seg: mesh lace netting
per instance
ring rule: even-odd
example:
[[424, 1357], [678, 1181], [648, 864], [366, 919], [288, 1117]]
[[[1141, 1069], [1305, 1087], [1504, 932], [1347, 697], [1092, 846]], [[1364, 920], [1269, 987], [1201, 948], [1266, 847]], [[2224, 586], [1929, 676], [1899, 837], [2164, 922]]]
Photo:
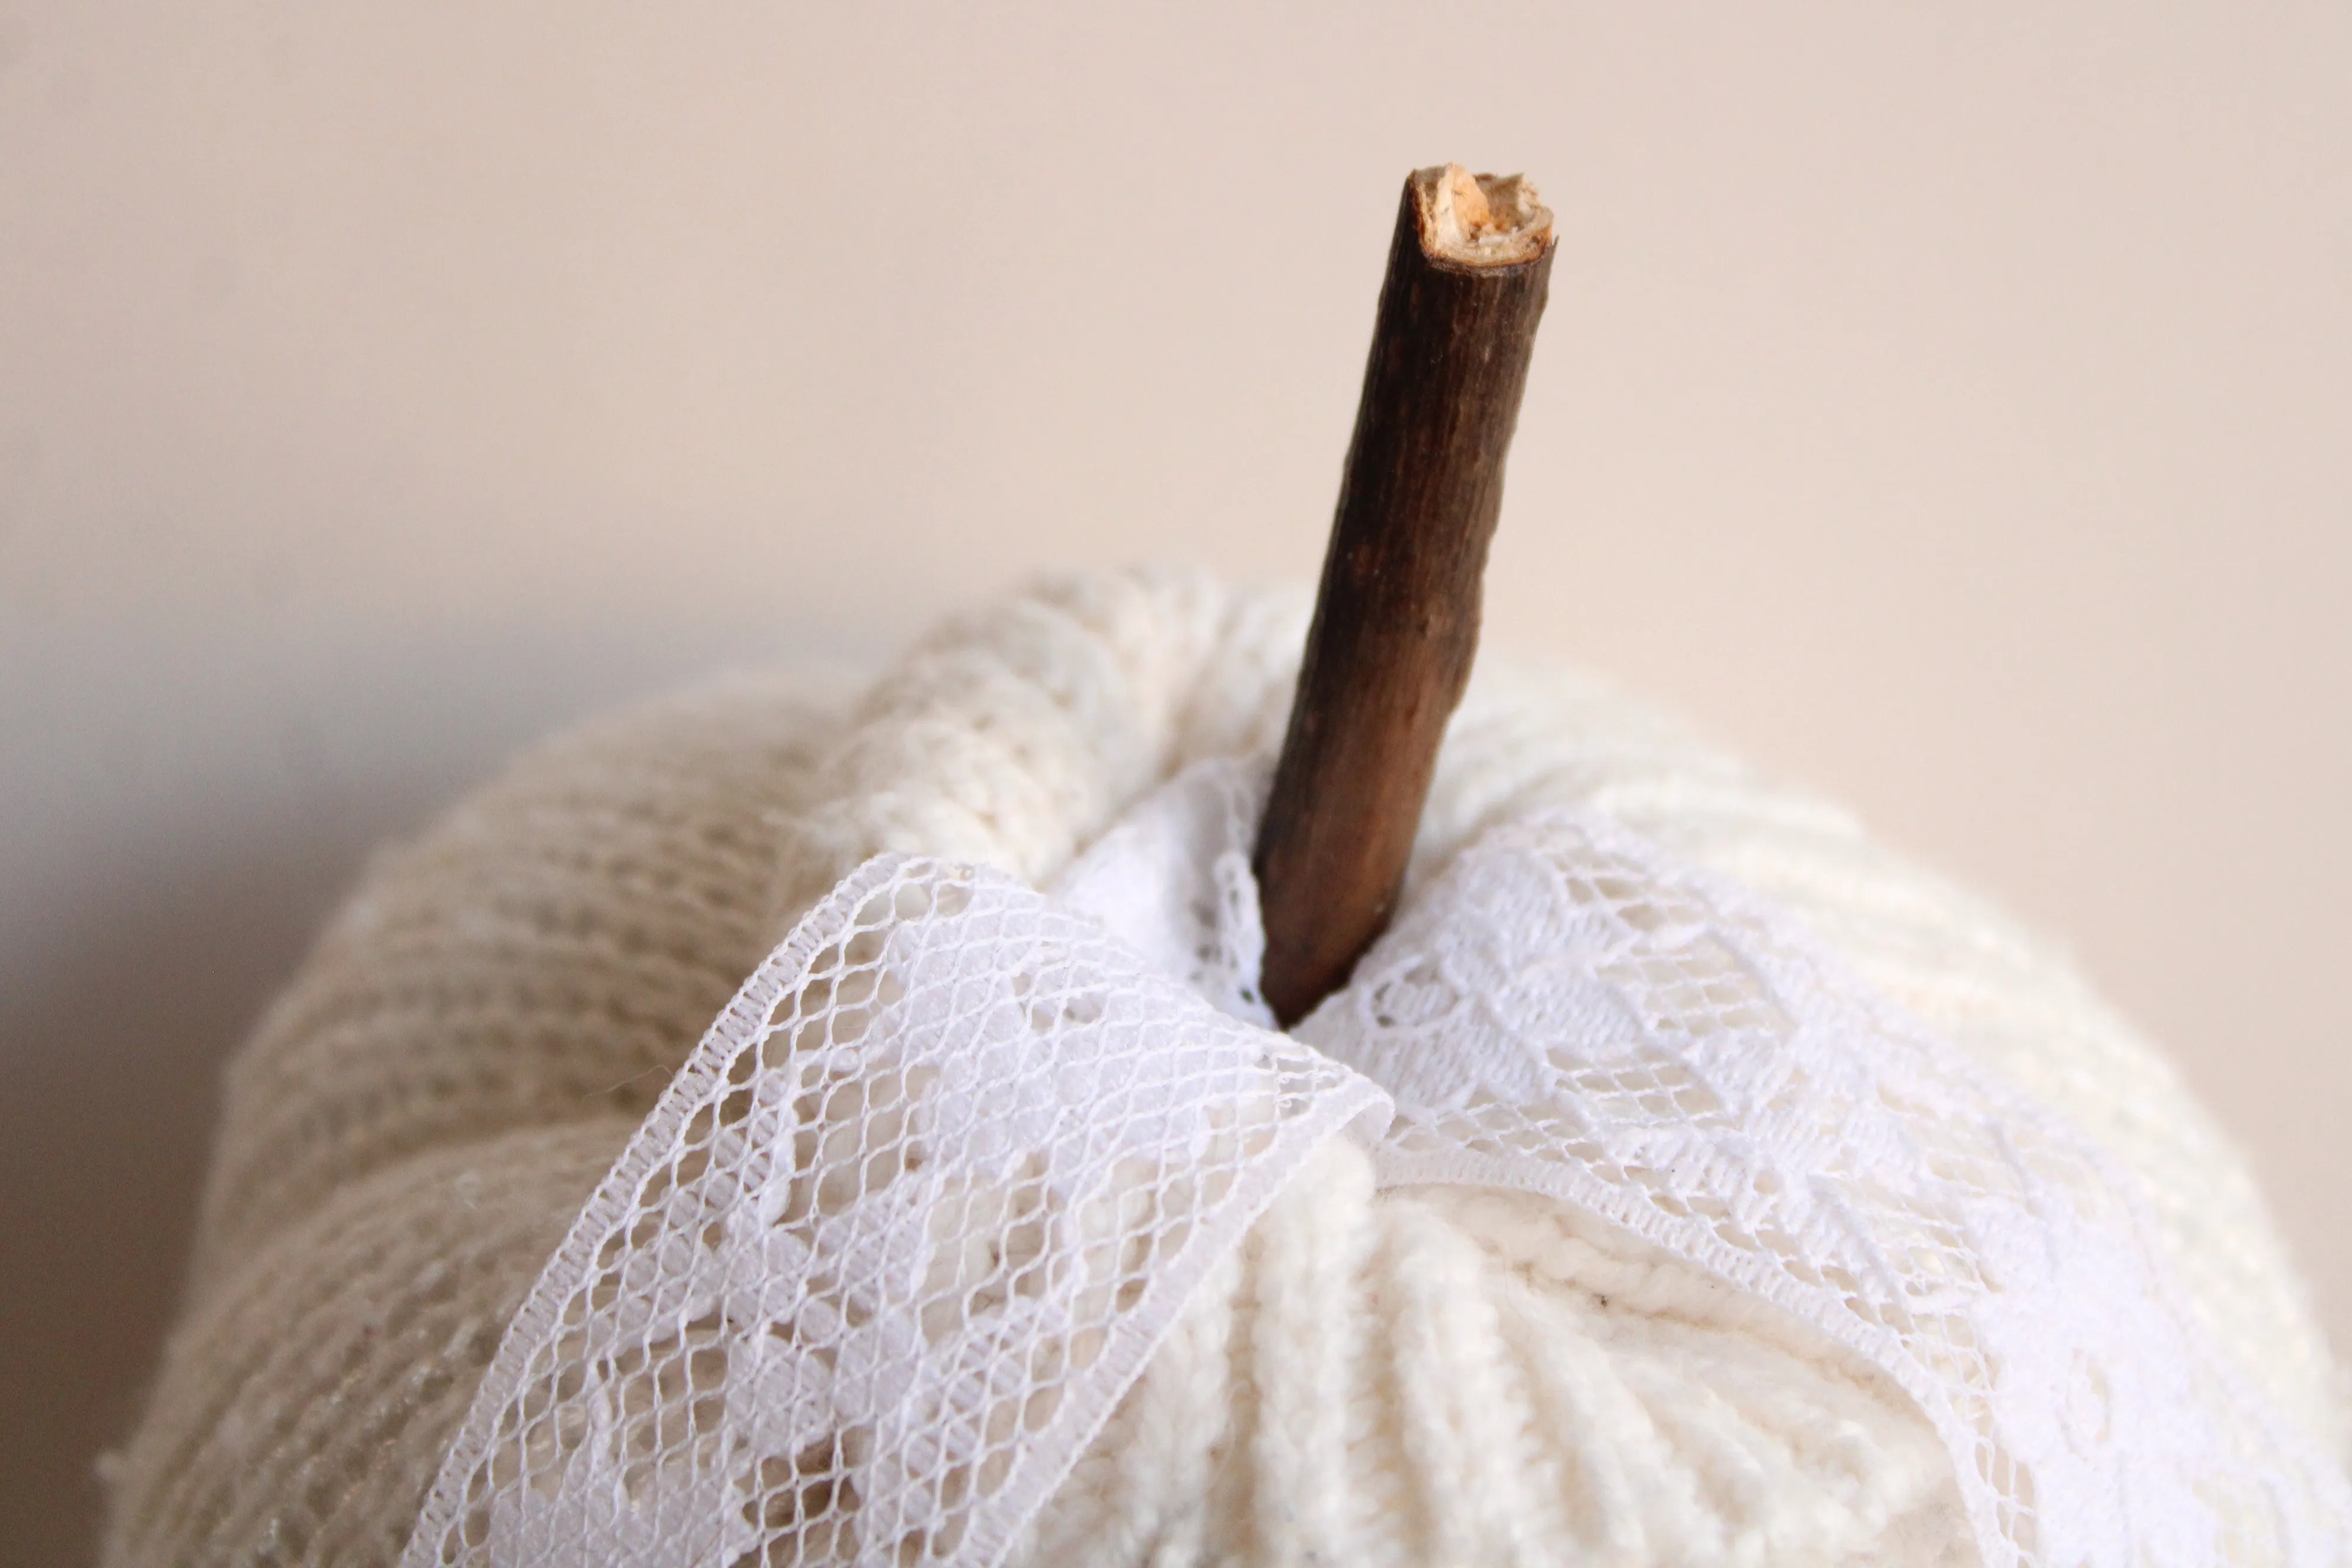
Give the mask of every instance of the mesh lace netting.
[[1767, 783], [1578, 678], [1487, 668], [1450, 731], [1402, 919], [1349, 989], [1289, 1039], [1264, 1029], [1244, 843], [1256, 775], [1227, 765], [1150, 792], [1194, 759], [1263, 754], [1281, 724], [1299, 607], [1180, 577], [1079, 580], [943, 630], [840, 718], [780, 688], [736, 687], [611, 723], [545, 753], [374, 873], [235, 1069], [191, 1300], [143, 1426], [120, 1462], [109, 1561], [411, 1563], [1160, 1562], [2329, 1562], [2344, 1553], [2327, 1363], [2246, 1176], [2167, 1069], [2040, 947], [1973, 902], [1877, 853], [1841, 814]]
[[[1245, 882], [1251, 793], [1230, 763], [1206, 763], [1148, 800], [1045, 898], [971, 867], [886, 856], [847, 878], [746, 985], [607, 1178], [510, 1331], [411, 1543], [409, 1563], [995, 1563], [1078, 1459], [1201, 1278], [1321, 1141], [1378, 1106], [1374, 1156], [1385, 1182], [1512, 1187], [1579, 1205], [1790, 1312], [1899, 1383], [1942, 1434], [1983, 1563], [2336, 1562], [2346, 1551], [2352, 1492], [2193, 1329], [2126, 1178], [2078, 1137], [1906, 1022], [1777, 915], [1593, 816], [1559, 807], [1487, 832], [1423, 889], [1347, 986], [1289, 1037], [1221, 1017], [1202, 993], [1254, 1012], [1255, 904]], [[1161, 951], [1157, 969], [1118, 930]]]

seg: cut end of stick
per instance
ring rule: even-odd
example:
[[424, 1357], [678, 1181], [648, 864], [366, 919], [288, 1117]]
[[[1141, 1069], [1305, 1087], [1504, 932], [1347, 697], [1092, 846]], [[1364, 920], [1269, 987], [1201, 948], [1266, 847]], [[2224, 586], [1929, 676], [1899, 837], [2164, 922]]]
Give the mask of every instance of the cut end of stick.
[[1497, 267], [1529, 262], [1543, 253], [1553, 238], [1553, 214], [1542, 205], [1536, 188], [1521, 175], [1473, 174], [1458, 163], [1416, 171], [1412, 177], [1420, 239], [1424, 253], [1434, 261], [1463, 268]]

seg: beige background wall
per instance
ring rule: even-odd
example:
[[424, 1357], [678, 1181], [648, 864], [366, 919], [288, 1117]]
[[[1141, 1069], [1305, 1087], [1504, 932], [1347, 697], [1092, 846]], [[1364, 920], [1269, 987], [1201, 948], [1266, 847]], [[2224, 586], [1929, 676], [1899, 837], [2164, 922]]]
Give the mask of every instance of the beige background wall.
[[719, 660], [882, 654], [934, 614], [1051, 563], [1188, 557], [1244, 577], [1311, 574], [1333, 496], [1398, 179], [1444, 157], [1533, 173], [1565, 233], [1494, 566], [1489, 640], [1603, 665], [1769, 763], [1853, 800], [1884, 833], [2065, 933], [2116, 998], [2168, 1041], [2268, 1178], [2342, 1342], [2352, 1342], [2352, 13], [2338, 4], [1700, 5], [890, 9], [758, 5], [42, 3], [0, 6], [0, 1560], [73, 1561], [94, 1504], [89, 1456], [127, 1421], [173, 1292], [217, 1064], [370, 842], [407, 828], [541, 727]]

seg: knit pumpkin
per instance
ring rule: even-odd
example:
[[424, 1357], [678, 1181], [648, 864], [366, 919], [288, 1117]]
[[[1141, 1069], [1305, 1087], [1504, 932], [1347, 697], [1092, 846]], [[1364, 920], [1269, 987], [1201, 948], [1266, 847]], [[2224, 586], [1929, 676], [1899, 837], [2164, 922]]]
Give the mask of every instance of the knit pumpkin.
[[[1789, 1563], [2097, 1560], [2117, 1541], [2160, 1561], [2331, 1562], [2345, 1552], [2341, 1431], [2329, 1359], [2247, 1172], [2170, 1069], [2048, 949], [1977, 902], [1872, 846], [1846, 814], [1762, 777], [1580, 675], [1486, 660], [1449, 731], [1397, 927], [1344, 994], [1285, 1037], [1252, 1012], [1244, 857], [1252, 765], [1280, 738], [1305, 606], [1174, 574], [1064, 581], [940, 630], [855, 697], [785, 677], [719, 682], [546, 744], [419, 840], [380, 858], [231, 1069], [188, 1300], [145, 1417], [117, 1467], [107, 1563]], [[2121, 1306], [2191, 1370], [2116, 1389], [2100, 1362], [2032, 1363], [2033, 1323], [2002, 1325], [2003, 1293], [2079, 1305], [2145, 1266]], [[1770, 1130], [1828, 1103], [1845, 1070], [1871, 1091], [1838, 1115], [1904, 1145], [1803, 1148]], [[1899, 1164], [2016, 1213], [1894, 1236], [1944, 1198], [1877, 1179]], [[2018, 1237], [2129, 1241], [2087, 1279]], [[2148, 1533], [2168, 1503], [2148, 1482], [2193, 1498], [2199, 1541]], [[1753, 1038], [1790, 1042], [1769, 1084], [1743, 1079]], [[2133, 1479], [2102, 1457], [2137, 1441], [2172, 1468]], [[2179, 1442], [2147, 1425], [2188, 1410]]]

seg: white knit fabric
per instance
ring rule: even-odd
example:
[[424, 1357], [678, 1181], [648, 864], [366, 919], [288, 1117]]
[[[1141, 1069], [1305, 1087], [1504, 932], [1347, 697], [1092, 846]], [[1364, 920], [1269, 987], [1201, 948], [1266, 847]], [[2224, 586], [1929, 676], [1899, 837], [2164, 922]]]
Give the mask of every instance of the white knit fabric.
[[[1050, 590], [934, 639], [842, 721], [745, 689], [614, 727], [526, 767], [428, 844], [379, 870], [240, 1062], [207, 1211], [197, 1288], [145, 1423], [125, 1457], [108, 1552], [114, 1562], [391, 1562], [510, 1317], [662, 1081], [765, 945], [873, 850], [926, 853], [1045, 884], [1129, 802], [1189, 759], [1265, 751], [1280, 721], [1299, 621], [1290, 609], [1187, 579], [1110, 578]], [[1968, 1500], [1916, 1384], [1876, 1375], [1851, 1341], [1618, 1226], [1557, 1193], [1379, 1185], [1365, 1150], [1341, 1137], [1278, 1173], [1279, 1194], [1236, 1247], [1203, 1253], [1147, 1365], [1012, 1542], [1027, 1562], [1450, 1561], [1790, 1562], [1966, 1560]], [[1567, 806], [1605, 848], [1612, 818], [1634, 829], [1663, 879], [1720, 877], [1795, 914], [1867, 984], [1951, 1042], [1979, 1079], [2073, 1124], [2148, 1193], [2157, 1258], [2224, 1379], [2281, 1413], [2263, 1442], [2334, 1442], [2326, 1359], [2247, 1180], [2168, 1072], [2048, 956], [1967, 900], [1877, 855], [1840, 815], [1771, 787], [1570, 677], [1482, 678], [1450, 734], [1416, 872], [1433, 896], [1460, 848], [1492, 827]], [[2326, 1560], [2244, 1531], [2219, 1543], [2242, 1561]], [[2203, 1561], [2217, 1553], [2175, 1539], [2149, 1560]], [[2022, 1542], [2063, 1556], [2063, 1528]]]

